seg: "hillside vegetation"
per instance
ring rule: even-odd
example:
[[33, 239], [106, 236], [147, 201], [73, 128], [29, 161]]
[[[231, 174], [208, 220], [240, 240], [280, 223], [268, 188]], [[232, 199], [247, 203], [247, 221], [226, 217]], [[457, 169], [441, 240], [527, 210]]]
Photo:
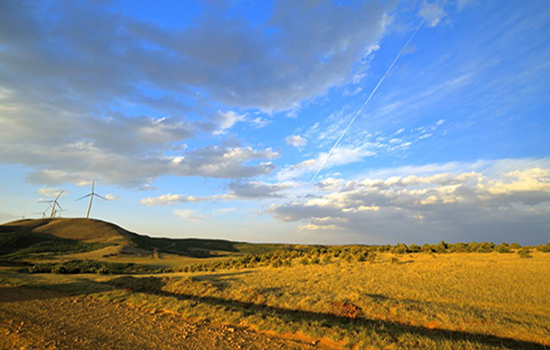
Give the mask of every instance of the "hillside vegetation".
[[51, 258], [56, 256], [101, 250], [101, 255], [89, 254], [92, 258], [120, 256], [147, 256], [163, 254], [171, 254], [185, 257], [204, 258], [211, 258], [265, 253], [280, 250], [304, 250], [309, 248], [292, 245], [280, 244], [254, 244], [221, 240], [187, 238], [183, 239], [158, 238], [137, 234], [124, 229], [114, 224], [92, 219], [81, 219], [77, 218], [67, 219], [57, 218], [55, 219], [21, 220], [8, 223], [0, 226], [0, 256], [4, 258], [29, 258], [46, 257]]

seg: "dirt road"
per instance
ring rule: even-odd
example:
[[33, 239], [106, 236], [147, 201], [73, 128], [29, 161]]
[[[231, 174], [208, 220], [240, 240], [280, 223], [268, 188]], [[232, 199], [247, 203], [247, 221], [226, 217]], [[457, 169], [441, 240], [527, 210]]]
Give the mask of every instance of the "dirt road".
[[70, 296], [57, 292], [16, 287], [0, 287], [0, 349], [7, 349], [236, 349], [333, 349], [333, 347], [309, 340], [293, 339], [254, 331], [241, 327], [218, 325], [207, 322], [195, 323], [179, 315], [160, 312], [152, 313], [131, 306], [88, 298]]

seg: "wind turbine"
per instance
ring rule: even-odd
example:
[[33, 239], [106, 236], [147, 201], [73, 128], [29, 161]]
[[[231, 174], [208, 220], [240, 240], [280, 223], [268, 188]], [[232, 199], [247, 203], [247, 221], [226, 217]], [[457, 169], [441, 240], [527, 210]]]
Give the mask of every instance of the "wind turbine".
[[[50, 203], [51, 209], [50, 215], [49, 218], [54, 218], [57, 211], [56, 207], [59, 207], [60, 211], [63, 211], [63, 209], [59, 203], [58, 204], [58, 199], [60, 198], [64, 191], [63, 189], [54, 200], [45, 201], [41, 201], [41, 203]], [[45, 213], [49, 208], [44, 212], [45, 215]]]
[[42, 212], [35, 212], [32, 214], [41, 214], [41, 218], [44, 219], [46, 218], [46, 213], [50, 210], [51, 206], [51, 204], [49, 204], [48, 208], [47, 208]]
[[88, 219], [90, 214], [91, 209], [94, 196], [96, 196], [106, 201], [107, 201], [107, 199], [98, 194], [94, 192], [94, 186], [95, 180], [92, 181], [92, 186], [91, 193], [88, 194], [78, 199], [77, 200], [77, 201], [83, 199], [87, 197], [90, 197], [90, 199], [87, 210], [86, 214], [86, 218]]

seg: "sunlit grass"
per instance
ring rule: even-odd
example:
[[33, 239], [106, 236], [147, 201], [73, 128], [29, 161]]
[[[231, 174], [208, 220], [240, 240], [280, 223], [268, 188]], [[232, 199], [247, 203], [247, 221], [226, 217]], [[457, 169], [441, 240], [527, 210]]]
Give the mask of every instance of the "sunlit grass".
[[[127, 277], [88, 275], [25, 275], [11, 270], [2, 272], [0, 282], [51, 288], [78, 294], [87, 294], [101, 299], [127, 303], [150, 309], [163, 309], [181, 313], [190, 317], [252, 326], [256, 328], [281, 332], [301, 332], [314, 337], [325, 337], [361, 348], [422, 347], [429, 349], [475, 349], [504, 348], [486, 336], [550, 345], [550, 284], [546, 281], [550, 275], [550, 254], [532, 252], [533, 259], [523, 259], [517, 254], [488, 253], [484, 254], [418, 254], [398, 255], [398, 263], [391, 263], [394, 254], [379, 254], [374, 262], [347, 262], [341, 258], [325, 264], [303, 265], [296, 258], [290, 267], [261, 267], [249, 269]], [[344, 303], [360, 309], [357, 319], [350, 318], [341, 310]], [[508, 347], [516, 348], [529, 347], [532, 343], [514, 343]]]

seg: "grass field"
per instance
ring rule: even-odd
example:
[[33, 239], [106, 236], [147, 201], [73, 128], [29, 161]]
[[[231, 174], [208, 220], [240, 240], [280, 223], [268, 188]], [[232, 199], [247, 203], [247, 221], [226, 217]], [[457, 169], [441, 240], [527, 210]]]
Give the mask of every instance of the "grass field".
[[328, 338], [343, 346], [361, 349], [395, 349], [414, 348], [437, 349], [542, 349], [550, 344], [550, 253], [533, 252], [530, 259], [523, 259], [517, 254], [491, 253], [403, 254], [379, 253], [373, 263], [334, 259], [318, 264], [302, 265], [298, 258], [291, 261], [290, 266], [222, 270], [207, 272], [114, 276], [92, 274], [68, 275], [24, 273], [13, 267], [3, 267], [0, 273], [0, 284], [50, 289], [158, 310], [167, 310], [180, 313], [187, 317], [248, 326], [258, 329]]

